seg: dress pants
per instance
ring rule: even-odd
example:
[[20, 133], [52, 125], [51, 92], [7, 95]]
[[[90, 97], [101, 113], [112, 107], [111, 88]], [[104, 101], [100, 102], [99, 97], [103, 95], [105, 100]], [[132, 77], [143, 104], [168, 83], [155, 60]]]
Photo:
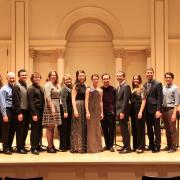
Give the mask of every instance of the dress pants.
[[119, 119], [120, 128], [122, 137], [123, 145], [124, 145], [124, 149], [126, 149], [130, 150], [131, 149], [130, 146], [130, 136], [129, 132], [128, 125], [129, 116], [127, 116], [123, 119]]
[[105, 141], [105, 144], [107, 148], [109, 148], [113, 147], [114, 142], [115, 128], [115, 117], [113, 113], [111, 112], [106, 112], [108, 113], [104, 113], [104, 117], [102, 121], [101, 119], [101, 124], [102, 128]]
[[166, 133], [167, 142], [167, 146], [172, 149], [175, 149], [177, 144], [177, 134], [176, 125], [176, 121], [177, 120], [173, 121], [171, 119], [174, 109], [165, 109], [167, 110], [163, 110], [162, 116], [164, 123], [164, 125]]
[[138, 119], [138, 114], [140, 110], [141, 104], [142, 103], [136, 102], [132, 102], [131, 105], [131, 126], [133, 138], [133, 148], [134, 150], [139, 149], [140, 149], [144, 150], [145, 148], [145, 119], [144, 114], [143, 112], [143, 117], [140, 119]]
[[31, 133], [30, 138], [31, 150], [35, 150], [36, 148], [36, 151], [39, 147], [41, 141], [42, 135], [42, 124], [43, 110], [38, 110], [37, 114], [38, 113], [37, 117], [38, 115], [38, 121], [33, 121], [31, 117]]
[[61, 117], [62, 123], [59, 127], [60, 133], [60, 150], [69, 150], [70, 148], [70, 142], [71, 128], [72, 112], [70, 112], [72, 111], [68, 112], [68, 117], [66, 118], [64, 118], [64, 114], [62, 106], [60, 107], [61, 111]]
[[25, 145], [25, 143], [27, 136], [29, 128], [29, 123], [30, 115], [28, 110], [21, 110], [23, 116], [23, 120], [22, 121], [18, 121], [16, 118], [16, 138], [17, 146], [17, 150], [23, 149]]
[[15, 134], [15, 113], [12, 108], [6, 108], [6, 112], [8, 117], [8, 122], [6, 122], [2, 121], [2, 139], [3, 151], [10, 150], [11, 150], [14, 136]]
[[161, 133], [160, 122], [160, 118], [155, 118], [155, 114], [151, 114], [147, 112], [146, 111], [146, 116], [147, 132], [149, 140], [149, 147], [151, 150], [155, 150], [157, 147], [157, 150], [159, 150], [161, 146]]

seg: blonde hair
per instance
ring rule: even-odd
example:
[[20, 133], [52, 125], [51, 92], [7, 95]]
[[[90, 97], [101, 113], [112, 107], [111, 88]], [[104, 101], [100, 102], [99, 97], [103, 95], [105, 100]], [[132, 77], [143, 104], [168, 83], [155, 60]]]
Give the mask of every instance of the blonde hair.
[[66, 77], [72, 80], [72, 79], [70, 75], [71, 74], [64, 74], [61, 82], [61, 84], [62, 88], [65, 84], [65, 79]]

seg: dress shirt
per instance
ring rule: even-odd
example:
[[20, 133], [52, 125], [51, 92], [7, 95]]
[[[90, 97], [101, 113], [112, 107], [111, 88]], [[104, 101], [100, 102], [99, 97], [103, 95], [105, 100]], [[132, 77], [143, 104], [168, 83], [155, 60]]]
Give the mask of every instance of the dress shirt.
[[178, 87], [175, 85], [167, 85], [163, 87], [163, 107], [173, 107], [179, 105], [179, 94]]
[[7, 84], [3, 86], [0, 91], [0, 109], [3, 116], [4, 116], [8, 115], [6, 113], [6, 108], [12, 108], [12, 86], [8, 84]]

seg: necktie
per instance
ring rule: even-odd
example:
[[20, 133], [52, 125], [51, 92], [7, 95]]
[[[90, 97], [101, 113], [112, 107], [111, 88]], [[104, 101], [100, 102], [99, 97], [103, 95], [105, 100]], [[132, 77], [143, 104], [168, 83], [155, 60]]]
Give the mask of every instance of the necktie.
[[149, 94], [151, 86], [151, 83], [148, 82], [147, 85], [147, 94]]

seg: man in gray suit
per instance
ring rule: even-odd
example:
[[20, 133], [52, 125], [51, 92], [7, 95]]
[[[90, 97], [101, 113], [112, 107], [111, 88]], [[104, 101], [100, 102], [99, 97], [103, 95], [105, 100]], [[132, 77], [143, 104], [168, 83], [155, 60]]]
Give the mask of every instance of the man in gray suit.
[[117, 81], [119, 82], [119, 86], [117, 87], [116, 96], [116, 114], [119, 121], [121, 132], [123, 140], [123, 144], [124, 146], [120, 152], [118, 153], [129, 153], [131, 152], [130, 143], [130, 137], [128, 128], [129, 114], [129, 102], [131, 95], [131, 91], [130, 87], [125, 81], [125, 73], [122, 71], [118, 71], [117, 76]]

